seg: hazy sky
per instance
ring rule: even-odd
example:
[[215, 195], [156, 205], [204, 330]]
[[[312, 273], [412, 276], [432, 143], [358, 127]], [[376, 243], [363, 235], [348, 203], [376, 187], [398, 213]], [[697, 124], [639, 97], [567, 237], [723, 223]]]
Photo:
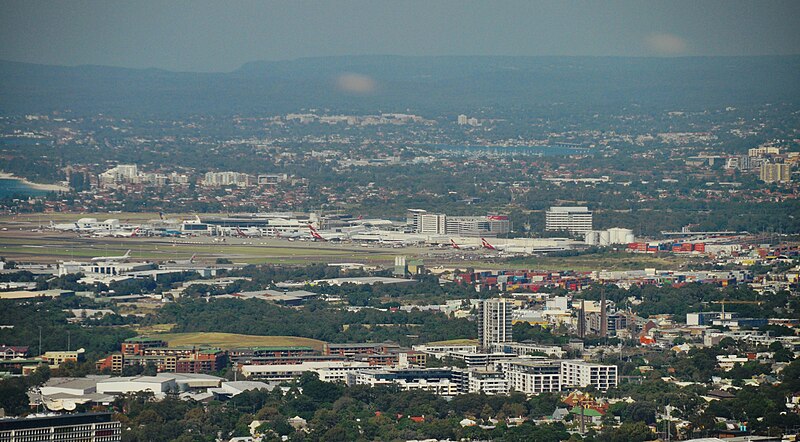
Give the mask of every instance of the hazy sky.
[[426, 0], [420, 1], [218, 1], [138, 0], [64, 1], [0, 0], [0, 59], [62, 65], [96, 64], [143, 68], [151, 67], [193, 71], [232, 71], [247, 61], [288, 59], [313, 56], [365, 54], [436, 55], [598, 55], [635, 56], [800, 54], [800, 1], [683, 0], [511, 1]]

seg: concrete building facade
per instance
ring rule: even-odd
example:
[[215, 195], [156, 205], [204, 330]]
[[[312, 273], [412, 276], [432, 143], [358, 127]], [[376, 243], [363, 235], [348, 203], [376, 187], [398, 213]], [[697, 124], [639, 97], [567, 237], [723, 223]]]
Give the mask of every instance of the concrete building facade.
[[546, 211], [545, 220], [545, 230], [550, 231], [568, 231], [572, 233], [584, 234], [592, 230], [593, 214], [587, 207], [577, 206], [564, 206], [562, 207], [551, 207]]
[[483, 349], [490, 350], [494, 344], [512, 342], [512, 305], [508, 300], [500, 298], [483, 300], [479, 305], [478, 320], [478, 332], [479, 346]]

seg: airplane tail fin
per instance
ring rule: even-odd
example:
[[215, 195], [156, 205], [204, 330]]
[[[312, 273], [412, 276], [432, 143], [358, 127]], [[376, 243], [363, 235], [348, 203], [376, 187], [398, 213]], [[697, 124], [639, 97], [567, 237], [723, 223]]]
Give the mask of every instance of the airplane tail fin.
[[312, 237], [318, 240], [325, 241], [325, 240], [313, 226], [314, 225], [309, 224], [308, 226], [311, 232]]

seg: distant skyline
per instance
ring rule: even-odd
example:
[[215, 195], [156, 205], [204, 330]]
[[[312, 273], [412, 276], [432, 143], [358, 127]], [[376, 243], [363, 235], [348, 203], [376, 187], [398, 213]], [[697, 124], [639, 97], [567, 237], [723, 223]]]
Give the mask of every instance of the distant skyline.
[[10, 0], [0, 2], [0, 59], [44, 64], [67, 65], [93, 64], [137, 68], [158, 68], [178, 71], [229, 72], [250, 61], [295, 59], [304, 57], [377, 54], [419, 56], [454, 55], [565, 56], [630, 56], [771, 55], [800, 54], [800, 1], [693, 0], [655, 1], [638, 0], [586, 1], [319, 1], [91, 1], [54, 2], [50, 1]]

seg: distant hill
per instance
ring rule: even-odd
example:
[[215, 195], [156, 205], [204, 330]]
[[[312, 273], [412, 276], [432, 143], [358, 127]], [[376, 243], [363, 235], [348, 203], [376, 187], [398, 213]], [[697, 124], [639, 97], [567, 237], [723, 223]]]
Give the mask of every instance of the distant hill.
[[[407, 110], [429, 116], [467, 112], [490, 108], [498, 115], [532, 111], [542, 115], [613, 111], [632, 106], [647, 110], [679, 109], [687, 110], [766, 103], [800, 101], [800, 56], [648, 58], [590, 57], [435, 57], [355, 56], [311, 58], [283, 61], [249, 63], [230, 73], [192, 73], [91, 66], [64, 67], [0, 61], [0, 114], [17, 114], [69, 109], [78, 114], [104, 113], [121, 115], [176, 116], [191, 114], [267, 114], [293, 112], [305, 108], [328, 109], [334, 112], [401, 112]], [[336, 88], [336, 78], [345, 73], [354, 73], [374, 79], [375, 91], [363, 94], [349, 93]]]

